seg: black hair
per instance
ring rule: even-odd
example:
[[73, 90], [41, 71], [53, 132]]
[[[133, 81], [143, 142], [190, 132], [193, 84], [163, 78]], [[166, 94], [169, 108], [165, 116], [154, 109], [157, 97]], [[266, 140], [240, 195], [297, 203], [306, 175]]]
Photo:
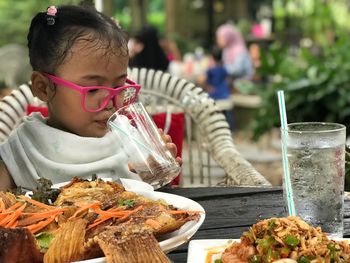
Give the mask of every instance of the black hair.
[[[89, 41], [98, 49], [103, 48], [106, 50], [106, 54], [112, 52], [118, 52], [118, 55], [128, 56], [128, 48], [127, 46], [128, 38], [125, 32], [118, 26], [116, 22], [91, 7], [71, 6], [65, 6], [57, 7], [57, 12], [54, 16], [50, 16], [46, 12], [40, 12], [32, 19], [27, 38], [28, 44], [30, 64], [34, 70], [54, 74], [56, 68], [64, 62], [70, 50], [78, 39], [83, 39]], [[54, 21], [52, 24], [52, 17]]]
[[222, 62], [222, 49], [220, 47], [216, 46], [214, 46], [211, 50], [211, 55], [216, 62]]

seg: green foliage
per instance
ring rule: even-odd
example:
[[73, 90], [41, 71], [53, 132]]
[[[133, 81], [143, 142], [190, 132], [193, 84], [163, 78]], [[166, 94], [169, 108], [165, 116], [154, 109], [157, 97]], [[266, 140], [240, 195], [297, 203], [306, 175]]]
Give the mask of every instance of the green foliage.
[[[151, 24], [157, 28], [160, 35], [165, 35], [165, 4], [163, 0], [153, 0], [148, 2], [147, 9], [147, 23]], [[132, 19], [130, 7], [130, 3], [125, 0], [113, 0], [114, 6], [116, 10], [114, 17], [117, 19], [124, 30], [129, 31], [132, 27]]]
[[193, 52], [193, 49], [194, 51], [196, 47], [200, 46], [198, 42], [196, 40], [183, 37], [178, 34], [172, 34], [168, 36], [169, 39], [175, 42], [180, 51], [181, 54], [184, 54], [188, 52]]
[[131, 17], [129, 13], [127, 12], [119, 12], [113, 16], [117, 19], [122, 28], [127, 31], [130, 29], [131, 25]]
[[0, 46], [11, 43], [26, 44], [26, 38], [31, 20], [36, 13], [46, 10], [48, 6], [53, 5], [73, 4], [77, 4], [81, 1], [75, 0], [62, 0], [58, 1], [50, 0], [36, 0], [16, 1], [0, 0], [0, 27], [2, 30], [0, 41]]
[[165, 26], [165, 15], [164, 11], [160, 12], [155, 12], [149, 13], [147, 17], [148, 23], [154, 26], [159, 30], [157, 31], [161, 34], [164, 34]]
[[[284, 90], [288, 118], [288, 122], [309, 121], [323, 121], [344, 123], [349, 129], [350, 123], [350, 82], [350, 39], [347, 34], [349, 27], [349, 13], [346, 0], [328, 0], [329, 4], [324, 4], [324, 0], [273, 0], [273, 8], [275, 23], [276, 35], [283, 45], [277, 40], [267, 51], [262, 53], [261, 64], [257, 74], [265, 80], [261, 84], [251, 85], [244, 84], [239, 86], [244, 93], [256, 93], [262, 97], [262, 107], [258, 110], [257, 115], [253, 123], [254, 138], [257, 139], [271, 128], [280, 126], [278, 103], [276, 94], [278, 90]], [[299, 47], [299, 37], [308, 43], [307, 48]], [[283, 38], [292, 32], [293, 38]]]
[[335, 43], [324, 49], [321, 55], [313, 55], [310, 49], [301, 48], [291, 53], [289, 49], [285, 48], [278, 44], [272, 45], [268, 52], [262, 54], [262, 64], [258, 74], [268, 79], [264, 82], [255, 86], [254, 92], [261, 96], [262, 100], [262, 104], [253, 123], [254, 137], [256, 139], [265, 132], [274, 127], [280, 126], [278, 103], [276, 94], [278, 90], [284, 90], [288, 122], [311, 121], [322, 121], [344, 123], [349, 129], [350, 121], [350, 51], [350, 39], [346, 36], [341, 36]]
[[332, 31], [339, 26], [345, 29], [350, 29], [350, 21], [348, 8], [348, 4], [346, 0], [307, 0], [309, 1], [301, 0], [273, 0], [273, 10], [275, 21], [275, 28], [277, 35], [285, 36], [287, 31], [291, 31], [299, 37], [312, 39], [317, 45], [324, 46], [329, 44], [329, 38], [332, 38]]

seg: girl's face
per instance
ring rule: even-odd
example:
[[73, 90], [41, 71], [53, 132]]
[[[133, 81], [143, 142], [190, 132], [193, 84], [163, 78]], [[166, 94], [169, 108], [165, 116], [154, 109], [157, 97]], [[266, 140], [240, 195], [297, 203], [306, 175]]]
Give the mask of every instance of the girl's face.
[[[57, 76], [81, 86], [103, 86], [112, 87], [124, 85], [127, 75], [128, 56], [123, 55], [118, 52], [109, 51], [94, 42], [90, 42], [83, 40], [78, 40], [73, 46], [64, 63], [58, 67], [54, 73]], [[113, 102], [109, 101], [105, 108], [99, 112], [87, 112], [82, 108], [81, 101], [81, 93], [75, 90], [61, 86], [56, 85], [56, 89], [47, 89], [52, 91], [50, 91], [48, 104], [49, 112], [48, 124], [53, 127], [85, 137], [102, 137], [108, 132], [107, 121], [114, 111]]]

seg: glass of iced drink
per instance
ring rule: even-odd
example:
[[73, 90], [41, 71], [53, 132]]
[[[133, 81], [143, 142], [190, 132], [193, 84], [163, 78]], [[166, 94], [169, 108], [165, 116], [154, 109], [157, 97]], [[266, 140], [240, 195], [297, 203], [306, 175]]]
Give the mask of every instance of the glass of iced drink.
[[331, 238], [341, 238], [343, 235], [343, 200], [345, 173], [345, 152], [346, 130], [345, 125], [334, 123], [306, 122], [304, 123], [293, 123], [288, 125], [287, 137], [286, 139], [290, 178], [293, 194], [296, 214], [314, 226], [320, 226], [324, 232], [328, 233]]
[[155, 188], [158, 188], [168, 183], [176, 177], [180, 173], [181, 168], [167, 148], [165, 143], [162, 138], [157, 127], [141, 103], [139, 102], [130, 104], [119, 109], [108, 119], [108, 128], [115, 134], [117, 139], [120, 141], [123, 148], [128, 157], [129, 165], [140, 176], [142, 180], [150, 184]]

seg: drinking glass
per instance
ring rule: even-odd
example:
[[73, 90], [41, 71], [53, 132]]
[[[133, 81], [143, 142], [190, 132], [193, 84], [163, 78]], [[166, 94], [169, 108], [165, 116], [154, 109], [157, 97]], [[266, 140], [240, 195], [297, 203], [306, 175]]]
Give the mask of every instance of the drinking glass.
[[343, 202], [345, 171], [345, 152], [346, 130], [345, 125], [334, 123], [306, 122], [304, 123], [293, 123], [289, 124], [286, 133], [287, 152], [291, 184], [296, 214], [312, 225], [321, 227], [324, 232], [328, 233], [330, 237], [336, 237], [341, 238], [343, 234]]
[[162, 138], [157, 127], [141, 103], [139, 102], [130, 104], [119, 109], [108, 119], [108, 128], [116, 135], [128, 157], [129, 164], [138, 174], [142, 180], [150, 184], [155, 188], [158, 188], [168, 183], [176, 177], [180, 173], [181, 168], [167, 148], [165, 143]]

